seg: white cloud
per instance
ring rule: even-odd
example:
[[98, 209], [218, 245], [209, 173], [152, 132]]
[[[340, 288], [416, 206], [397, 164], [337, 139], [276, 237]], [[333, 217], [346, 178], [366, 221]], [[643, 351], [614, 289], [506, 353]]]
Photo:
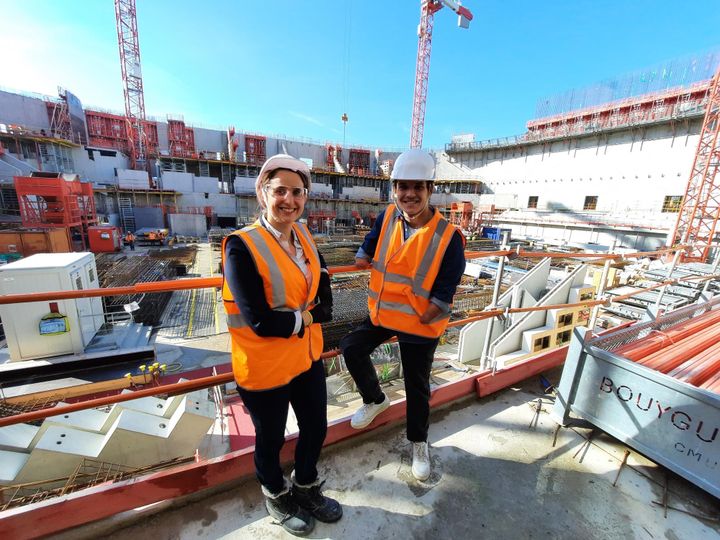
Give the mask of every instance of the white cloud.
[[293, 111], [288, 111], [289, 114], [294, 117], [315, 125], [324, 127], [324, 125], [321, 121], [314, 117], [301, 113]]

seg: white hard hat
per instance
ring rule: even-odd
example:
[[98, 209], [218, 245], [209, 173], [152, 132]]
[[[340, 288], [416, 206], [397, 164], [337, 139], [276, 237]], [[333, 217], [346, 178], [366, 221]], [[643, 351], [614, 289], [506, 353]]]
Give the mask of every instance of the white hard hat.
[[270, 173], [278, 169], [287, 169], [299, 174], [305, 187], [309, 192], [311, 185], [311, 175], [309, 166], [305, 162], [286, 154], [278, 154], [269, 158], [262, 166], [256, 180], [255, 189], [258, 200], [262, 201], [261, 191], [264, 183]]
[[435, 173], [435, 162], [432, 156], [426, 152], [415, 147], [400, 154], [397, 159], [391, 174], [391, 180], [421, 181], [434, 181]]

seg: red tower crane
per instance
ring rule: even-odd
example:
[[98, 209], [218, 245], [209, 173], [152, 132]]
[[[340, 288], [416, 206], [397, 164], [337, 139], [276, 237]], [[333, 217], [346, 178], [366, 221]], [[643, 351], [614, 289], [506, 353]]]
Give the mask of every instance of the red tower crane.
[[670, 245], [689, 244], [689, 249], [681, 256], [683, 262], [706, 262], [714, 239], [720, 214], [720, 187], [716, 181], [720, 159], [720, 142], [718, 138], [720, 131], [720, 69], [712, 79], [708, 93], [706, 112], [692, 169], [673, 234], [670, 239]]
[[431, 51], [434, 14], [444, 6], [448, 7], [458, 14], [458, 27], [468, 28], [473, 16], [468, 9], [451, 0], [421, 0], [421, 12], [420, 23], [418, 27], [418, 45], [412, 118], [410, 148], [417, 148], [422, 147], [426, 103]]
[[144, 94], [140, 58], [140, 54], [135, 0], [115, 0], [115, 8], [121, 68], [124, 89], [125, 111], [127, 122], [126, 127], [130, 158], [131, 168], [139, 166], [144, 168], [146, 159], [146, 145], [143, 132], [143, 123], [145, 116]]

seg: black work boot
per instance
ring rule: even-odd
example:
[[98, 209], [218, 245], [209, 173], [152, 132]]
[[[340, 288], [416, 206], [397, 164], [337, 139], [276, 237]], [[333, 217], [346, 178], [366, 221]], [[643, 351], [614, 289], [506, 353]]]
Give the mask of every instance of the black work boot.
[[342, 507], [339, 502], [333, 499], [322, 495], [321, 491], [324, 481], [319, 483], [317, 482], [307, 486], [302, 486], [296, 483], [293, 476], [292, 495], [297, 504], [309, 512], [318, 520], [322, 522], [329, 523], [336, 522], [342, 517], [343, 513]]
[[315, 522], [313, 517], [295, 501], [291, 492], [287, 488], [281, 493], [276, 495], [272, 494], [263, 486], [263, 492], [265, 496], [265, 502], [268, 513], [279, 522], [282, 527], [288, 532], [297, 536], [305, 536], [311, 533], [314, 528]]

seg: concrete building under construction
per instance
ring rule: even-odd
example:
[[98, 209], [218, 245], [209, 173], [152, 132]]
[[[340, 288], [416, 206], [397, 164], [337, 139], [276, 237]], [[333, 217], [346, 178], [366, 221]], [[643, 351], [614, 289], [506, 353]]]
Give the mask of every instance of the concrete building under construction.
[[[361, 402], [337, 343], [367, 312], [368, 272], [352, 264], [364, 234], [391, 201], [391, 171], [400, 151], [302, 140], [235, 129], [196, 127], [179, 116], [146, 117], [141, 84], [131, 70], [135, 32], [119, 36], [127, 104], [123, 113], [87, 108], [67, 89], [54, 97], [0, 90], [0, 254], [0, 311], [6, 334], [0, 358], [0, 530], [6, 538], [57, 537], [274, 537], [275, 531], [252, 481], [255, 435], [250, 415], [237, 393], [230, 362], [228, 324], [222, 305], [221, 239], [256, 218], [255, 180], [265, 159], [283, 152], [307, 162], [313, 174], [304, 216], [332, 275], [334, 318], [323, 326], [329, 426], [322, 466], [331, 493], [346, 507], [346, 517], [336, 525], [319, 524], [315, 533], [335, 538], [477, 537], [481, 531], [500, 538], [650, 537], [717, 538], [720, 492], [720, 366], [716, 336], [720, 318], [717, 225], [720, 205], [714, 184], [720, 109], [719, 55], [708, 54], [693, 72], [677, 64], [666, 78], [639, 74], [542, 100], [523, 134], [484, 141], [460, 134], [433, 151], [437, 176], [430, 202], [466, 235], [466, 267], [432, 366], [432, 408], [447, 407], [432, 417], [433, 474], [422, 482], [409, 473], [407, 446], [398, 428], [406, 412], [399, 344], [387, 341], [371, 357], [391, 406], [363, 432], [376, 431], [377, 439], [358, 438], [349, 418]], [[289, 463], [298, 440], [298, 424], [291, 414], [281, 459]], [[118, 29], [124, 19], [129, 1], [116, 0]], [[422, 122], [413, 124], [413, 141], [422, 140]], [[461, 22], [472, 15], [451, 1]]]

